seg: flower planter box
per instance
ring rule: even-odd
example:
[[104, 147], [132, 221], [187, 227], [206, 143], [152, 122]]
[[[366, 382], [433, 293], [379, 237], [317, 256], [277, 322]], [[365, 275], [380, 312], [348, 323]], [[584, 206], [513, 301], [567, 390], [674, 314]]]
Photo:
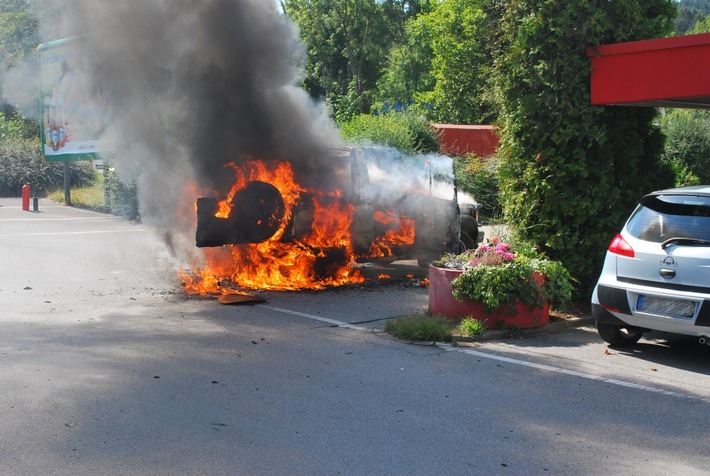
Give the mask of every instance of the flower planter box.
[[460, 302], [455, 299], [452, 292], [451, 283], [463, 271], [436, 267], [430, 264], [429, 271], [429, 280], [428, 303], [429, 312], [433, 315], [452, 319], [470, 317], [477, 319], [484, 320], [488, 329], [507, 328], [514, 326], [521, 328], [528, 328], [546, 325], [549, 321], [549, 304], [547, 303], [541, 308], [533, 307], [521, 302], [516, 303], [511, 309], [507, 309], [503, 312], [486, 313], [482, 304], [476, 301], [466, 300]]

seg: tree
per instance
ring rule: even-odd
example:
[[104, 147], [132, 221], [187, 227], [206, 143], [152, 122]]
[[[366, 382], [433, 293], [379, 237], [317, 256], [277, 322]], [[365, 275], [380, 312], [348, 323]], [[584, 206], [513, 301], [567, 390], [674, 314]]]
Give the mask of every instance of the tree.
[[382, 2], [374, 0], [287, 0], [285, 4], [287, 14], [299, 25], [302, 40], [307, 50], [306, 76], [304, 86], [312, 96], [324, 96], [330, 105], [337, 119], [346, 120], [357, 112], [368, 112], [371, 100], [367, 93], [375, 84], [388, 49], [389, 35]]
[[[39, 37], [39, 22], [32, 9], [29, 0], [4, 0], [0, 5], [0, 71], [6, 71], [16, 68], [24, 67], [28, 71], [36, 71], [32, 63], [33, 59], [33, 52], [40, 42]], [[5, 97], [7, 90], [3, 92], [1, 83], [0, 86], [0, 129], [6, 130], [10, 127], [21, 126], [23, 130], [22, 135], [31, 136], [37, 133], [37, 122], [24, 119], [14, 105], [9, 103]], [[19, 75], [25, 75], [24, 71]]]
[[483, 8], [485, 2], [481, 0], [443, 0], [434, 10], [425, 16], [424, 21], [428, 24], [432, 49], [431, 74], [435, 79], [434, 87], [430, 92], [420, 95], [420, 102], [433, 104], [432, 119], [436, 121], [464, 124], [489, 124], [495, 117], [487, 92], [487, 80], [490, 63], [486, 42], [489, 19]]
[[688, 34], [695, 34], [706, 33], [710, 32], [710, 15], [703, 18], [697, 19], [693, 26], [689, 29]]
[[30, 4], [27, 0], [4, 0], [0, 5], [0, 60], [6, 70], [24, 62], [27, 57], [39, 43], [38, 35], [39, 25], [37, 18], [33, 15]]
[[559, 2], [552, 0], [496, 0], [503, 11], [499, 41], [500, 54], [496, 61], [495, 86], [500, 99], [502, 133], [499, 151], [505, 162], [499, 177], [505, 216], [520, 236], [537, 244], [552, 258], [563, 262], [579, 281], [579, 296], [587, 296], [599, 273], [603, 255], [610, 239], [619, 229], [640, 196], [652, 190], [671, 184], [672, 173], [664, 173], [660, 162], [663, 140], [655, 121], [656, 109], [624, 107], [594, 107], [590, 105], [589, 79], [590, 67], [585, 51], [587, 46], [656, 37], [671, 31], [676, 4], [668, 0], [593, 2], [582, 0]]
[[682, 109], [667, 110], [663, 115], [661, 122], [666, 138], [664, 153], [664, 160], [676, 170], [676, 185], [690, 185], [698, 181], [702, 183], [710, 183], [710, 128], [710, 112], [704, 110]]
[[394, 45], [389, 52], [387, 64], [377, 84], [377, 100], [386, 107], [393, 107], [406, 106], [422, 100], [420, 95], [434, 89], [435, 80], [431, 73], [433, 52], [432, 51], [432, 32], [429, 24], [426, 20], [426, 15], [421, 15], [408, 21], [405, 28], [405, 38], [403, 43]]
[[487, 82], [492, 61], [489, 30], [495, 28], [496, 18], [486, 12], [486, 0], [444, 0], [439, 2], [429, 11], [409, 20], [406, 26], [406, 42], [393, 48], [390, 52], [388, 66], [378, 84], [378, 96], [380, 101], [395, 104], [413, 104], [426, 105], [431, 109], [429, 115], [433, 121], [467, 124], [490, 124], [496, 117]]
[[675, 23], [675, 33], [678, 35], [684, 35], [692, 33], [698, 33], [698, 31], [693, 31], [696, 24], [706, 18], [710, 13], [710, 0], [682, 0], [677, 3], [678, 14]]
[[39, 135], [39, 124], [35, 121], [31, 121], [23, 118], [19, 112], [10, 106], [4, 107], [10, 112], [0, 111], [0, 143], [16, 143], [23, 142], [37, 138]]

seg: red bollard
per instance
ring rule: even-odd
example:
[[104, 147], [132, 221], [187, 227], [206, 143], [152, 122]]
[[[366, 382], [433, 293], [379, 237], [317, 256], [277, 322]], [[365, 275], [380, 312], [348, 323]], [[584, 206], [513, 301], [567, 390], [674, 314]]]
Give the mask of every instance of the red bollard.
[[22, 188], [22, 210], [29, 211], [30, 197], [30, 188], [29, 183], [26, 183]]

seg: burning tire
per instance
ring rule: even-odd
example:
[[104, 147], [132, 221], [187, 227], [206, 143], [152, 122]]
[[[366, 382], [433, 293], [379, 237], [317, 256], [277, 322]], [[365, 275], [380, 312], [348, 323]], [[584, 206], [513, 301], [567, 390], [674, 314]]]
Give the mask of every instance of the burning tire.
[[233, 197], [231, 210], [227, 218], [220, 218], [216, 216], [219, 206], [217, 199], [213, 198], [198, 198], [197, 203], [197, 220], [196, 243], [197, 247], [218, 246], [229, 244], [259, 243], [269, 239], [278, 231], [285, 214], [285, 206], [283, 198], [278, 190], [274, 185], [261, 181], [251, 181]]
[[246, 187], [236, 194], [232, 201], [233, 207], [230, 218], [234, 225], [239, 231], [238, 235], [248, 243], [259, 243], [267, 240], [273, 236], [279, 228], [285, 213], [284, 201], [278, 189], [272, 184], [261, 181], [252, 181]]

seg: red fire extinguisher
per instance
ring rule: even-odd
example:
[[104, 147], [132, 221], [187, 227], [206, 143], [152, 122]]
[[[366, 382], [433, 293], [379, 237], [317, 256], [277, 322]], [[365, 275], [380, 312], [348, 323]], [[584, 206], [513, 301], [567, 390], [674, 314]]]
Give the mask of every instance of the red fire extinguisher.
[[22, 188], [22, 210], [29, 211], [30, 197], [30, 188], [29, 183], [26, 183]]

